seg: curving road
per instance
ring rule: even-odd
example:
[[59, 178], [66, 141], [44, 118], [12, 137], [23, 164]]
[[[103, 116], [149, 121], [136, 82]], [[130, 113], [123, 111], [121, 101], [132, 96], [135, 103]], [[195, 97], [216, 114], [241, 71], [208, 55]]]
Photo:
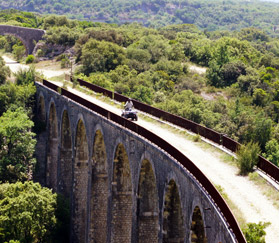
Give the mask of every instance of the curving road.
[[[266, 230], [266, 243], [279, 243], [279, 211], [273, 204], [273, 203], [264, 196], [258, 187], [254, 184], [246, 177], [239, 176], [237, 175], [238, 169], [222, 161], [220, 154], [216, 149], [207, 149], [203, 148], [196, 143], [187, 139], [187, 137], [161, 126], [160, 122], [155, 121], [149, 122], [139, 118], [138, 123], [164, 139], [177, 148], [196, 164], [205, 175], [210, 179], [212, 183], [223, 186], [224, 191], [239, 209], [247, 222], [270, 222], [271, 224]], [[68, 86], [68, 90], [101, 106], [119, 115], [121, 114], [121, 110], [94, 97], [73, 89]], [[62, 83], [54, 82], [56, 84], [62, 86]], [[14, 64], [8, 64], [9, 66]]]

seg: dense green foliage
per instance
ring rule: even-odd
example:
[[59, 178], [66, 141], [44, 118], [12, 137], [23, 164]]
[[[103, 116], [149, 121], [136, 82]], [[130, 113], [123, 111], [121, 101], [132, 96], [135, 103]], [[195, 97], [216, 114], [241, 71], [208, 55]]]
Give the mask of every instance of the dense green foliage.
[[36, 140], [34, 138], [35, 134], [31, 130], [33, 126], [33, 123], [27, 115], [31, 116], [34, 95], [36, 91], [35, 87], [33, 83], [22, 85], [18, 85], [8, 82], [0, 86], [0, 181], [5, 182], [14, 182], [18, 180], [24, 181], [32, 178], [34, 168], [35, 160], [33, 156], [35, 149]]
[[[263, 29], [273, 35], [278, 35], [279, 14], [279, 4], [266, 2], [264, 4], [259, 0], [247, 1], [235, 0], [229, 1], [213, 0], [209, 1], [205, 0], [142, 0], [131, 1], [127, 0], [82, 0], [8, 0], [0, 0], [0, 9], [7, 9], [11, 8], [40, 13], [66, 15], [71, 18], [101, 22], [117, 23], [134, 22], [142, 22], [145, 26], [160, 27], [172, 24], [183, 24], [181, 23], [195, 24], [200, 28], [210, 30], [237, 30], [251, 26]], [[36, 19], [33, 14], [27, 12], [10, 16], [4, 13], [0, 17], [0, 22], [2, 18], [12, 24], [14, 20], [24, 26], [36, 27], [40, 24], [40, 20]]]
[[[61, 54], [57, 59], [63, 61], [61, 65], [67, 65], [74, 60], [79, 66], [76, 76], [93, 83], [194, 121], [225, 134], [240, 142], [248, 145], [239, 151], [239, 166], [241, 170], [240, 174], [245, 174], [252, 169], [256, 161], [255, 157], [260, 152], [278, 166], [279, 158], [279, 71], [279, 40], [258, 29], [252, 28], [245, 28], [238, 32], [218, 31], [212, 32], [199, 30], [195, 25], [189, 24], [170, 25], [159, 29], [147, 28], [135, 23], [118, 26], [114, 24], [94, 23], [84, 21], [70, 20], [63, 16], [56, 16], [38, 17], [33, 15], [29, 18], [36, 18], [39, 27], [47, 30], [43, 44], [50, 45], [51, 50], [55, 46], [73, 47], [70, 52]], [[23, 131], [30, 132], [30, 125], [27, 129], [18, 125], [24, 125], [22, 112], [26, 112], [30, 116], [32, 104], [34, 73], [32, 68], [28, 71], [21, 71], [16, 74], [16, 83], [4, 83], [9, 71], [5, 70], [0, 91], [0, 114], [1, 118], [0, 135], [1, 153], [4, 163], [1, 159], [0, 169], [8, 178], [3, 177], [5, 181], [27, 180], [33, 167], [32, 149], [28, 148], [29, 163], [24, 160], [20, 149], [12, 149], [12, 154], [16, 154], [11, 158], [7, 153], [9, 146], [6, 142], [10, 139], [7, 135], [8, 128], [12, 131]], [[0, 47], [13, 53], [20, 58], [22, 45], [16, 38], [8, 36], [0, 39]], [[69, 228], [67, 224], [60, 224], [53, 232], [58, 243], [62, 232]], [[201, 74], [190, 70], [193, 63], [204, 67], [207, 71]], [[36, 53], [36, 57], [42, 57], [47, 56], [49, 50], [44, 46]], [[60, 207], [58, 217], [67, 222], [67, 210], [63, 212]], [[23, 141], [16, 143], [23, 147], [29, 140], [22, 136]], [[152, 1], [145, 6], [152, 6], [159, 7], [157, 1]], [[156, 17], [152, 21], [157, 27], [162, 25]], [[10, 128], [5, 126], [10, 118], [14, 119]], [[40, 1], [41, 5], [45, 6], [48, 1]], [[12, 10], [12, 15], [22, 14]], [[206, 2], [199, 6], [207, 6]], [[137, 6], [138, 2], [130, 3]], [[35, 6], [35, 1], [29, 1]], [[24, 120], [30, 124], [30, 120]], [[15, 17], [13, 21], [18, 21]]]
[[35, 58], [33, 55], [28, 55], [25, 60], [26, 64], [29, 64], [34, 62]]
[[[84, 21], [70, 20], [63, 16], [40, 17], [41, 27], [47, 30], [44, 41], [48, 46], [43, 45], [36, 54], [36, 58], [48, 55], [49, 48], [54, 49], [52, 45], [58, 45], [66, 47], [74, 47], [74, 55], [64, 54], [57, 58], [63, 67], [70, 66], [71, 62], [75, 59], [76, 64], [80, 64], [78, 76], [88, 81], [131, 97], [184, 117], [226, 134], [242, 143], [253, 141], [258, 143], [262, 152], [277, 165], [279, 157], [276, 153], [276, 149], [279, 145], [279, 135], [276, 123], [279, 119], [278, 82], [279, 74], [277, 70], [279, 66], [279, 42], [277, 38], [272, 38], [261, 30], [253, 28], [245, 28], [238, 32], [218, 31], [213, 32], [201, 31], [195, 26], [191, 24], [170, 25], [158, 30], [144, 27], [135, 23], [118, 26], [114, 24], [94, 23]], [[0, 39], [0, 45], [7, 50], [15, 52], [20, 43], [11, 36], [5, 39]], [[189, 61], [208, 68], [206, 74], [202, 75], [189, 71], [188, 65]], [[19, 73], [22, 78], [32, 81], [32, 76], [25, 72], [26, 76]]]
[[19, 108], [14, 111], [9, 110], [3, 114], [0, 118], [0, 177], [2, 182], [14, 182], [18, 180], [22, 180], [31, 179], [35, 161], [33, 154], [35, 150], [35, 146], [36, 140], [33, 138], [35, 134], [34, 135], [31, 131], [33, 124], [25, 113], [23, 108]]
[[36, 71], [32, 66], [29, 70], [21, 70], [15, 74], [15, 83], [6, 80], [6, 76], [4, 76], [4, 71], [8, 71], [4, 66], [4, 62], [1, 57], [1, 68], [3, 71], [3, 81], [0, 85], [0, 242], [18, 243], [21, 242], [69, 242], [69, 227], [70, 219], [69, 200], [60, 195], [53, 194], [50, 189], [43, 188], [38, 184], [31, 181], [33, 177], [35, 162], [34, 154], [36, 141], [35, 136], [32, 130], [34, 124], [32, 120], [33, 116], [34, 96], [36, 90], [34, 83]]
[[50, 238], [51, 232], [55, 227], [56, 222], [55, 211], [57, 206], [56, 195], [52, 193], [50, 189], [41, 187], [38, 183], [28, 182], [23, 183], [19, 182], [12, 184], [0, 184], [0, 241], [3, 242], [11, 240], [17, 240], [24, 243], [39, 242], [46, 242]]
[[265, 237], [266, 233], [264, 229], [271, 223], [265, 223], [259, 222], [258, 224], [254, 223], [248, 223], [246, 227], [243, 230], [243, 232], [247, 241], [247, 243], [265, 243]]
[[[41, 24], [41, 20], [38, 16], [33, 13], [19, 11], [12, 9], [8, 9], [6, 10], [4, 10], [0, 11], [0, 23], [4, 23], [8, 25], [13, 25], [25, 27], [36, 28]], [[3, 6], [1, 3], [1, 9], [7, 9]]]
[[0, 85], [4, 83], [5, 83], [5, 82], [7, 78], [10, 74], [10, 70], [6, 65], [5, 67], [5, 63], [2, 57], [0, 57]]

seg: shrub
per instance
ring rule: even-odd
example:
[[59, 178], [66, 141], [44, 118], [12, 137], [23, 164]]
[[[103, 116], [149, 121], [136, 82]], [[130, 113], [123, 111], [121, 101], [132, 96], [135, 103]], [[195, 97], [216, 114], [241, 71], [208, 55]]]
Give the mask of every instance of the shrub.
[[64, 58], [62, 59], [61, 60], [61, 65], [60, 63], [61, 68], [67, 68], [71, 66], [70, 60], [68, 58]]
[[196, 134], [193, 139], [194, 139], [194, 142], [201, 142], [202, 140], [201, 141], [201, 136], [198, 134]]
[[271, 223], [266, 223], [259, 222], [259, 224], [253, 223], [248, 223], [246, 227], [243, 230], [243, 232], [247, 241], [247, 243], [265, 243], [265, 237], [266, 233], [264, 229]]
[[25, 64], [33, 63], [35, 59], [33, 55], [28, 55], [26, 58], [25, 62], [27, 63]]
[[247, 175], [248, 173], [253, 171], [254, 164], [255, 165], [256, 165], [258, 161], [258, 155], [260, 152], [260, 148], [258, 144], [256, 143], [250, 142], [247, 145], [243, 145], [237, 152], [237, 164], [240, 170], [240, 175]]
[[20, 69], [16, 74], [15, 72], [16, 80], [16, 84], [19, 85], [24, 85], [32, 83], [36, 82], [35, 81], [36, 75], [36, 71], [34, 67], [32, 66], [28, 69]]
[[43, 57], [45, 54], [45, 52], [41, 49], [39, 49], [36, 54], [37, 57]]
[[17, 61], [20, 61], [24, 56], [26, 51], [24, 46], [18, 45], [14, 45], [13, 48], [13, 53], [15, 56]]

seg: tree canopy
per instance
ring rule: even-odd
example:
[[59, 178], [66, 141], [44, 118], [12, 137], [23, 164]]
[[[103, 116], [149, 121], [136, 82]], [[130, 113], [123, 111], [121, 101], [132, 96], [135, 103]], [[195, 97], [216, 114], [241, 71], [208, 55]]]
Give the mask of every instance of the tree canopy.
[[[229, 1], [213, 0], [209, 1], [205, 0], [152, 0], [154, 1], [142, 0], [131, 1], [125, 0], [82, 0], [75, 0], [8, 0], [0, 0], [0, 8], [5, 9], [15, 9], [32, 12], [34, 13], [25, 12], [19, 13], [14, 10], [5, 10], [0, 14], [0, 18], [4, 19], [10, 23], [15, 23], [19, 25], [30, 27], [38, 27], [42, 22], [40, 17], [36, 17], [33, 13], [67, 15], [68, 18], [99, 22], [116, 23], [121, 24], [131, 22], [138, 22], [146, 26], [158, 28], [174, 24], [194, 24], [201, 29], [206, 29], [210, 31], [221, 30], [228, 30], [232, 31], [250, 27], [255, 27], [264, 30], [270, 34], [274, 35], [278, 35], [279, 11], [279, 3], [265, 1], [264, 4], [259, 0], [245, 1], [235, 0]], [[247, 38], [264, 38], [262, 35], [247, 34]], [[53, 24], [54, 20], [50, 18], [45, 22], [45, 26], [49, 26]], [[68, 24], [66, 19], [60, 19], [61, 24]], [[6, 13], [12, 13], [12, 16]]]
[[56, 198], [57, 198], [56, 194], [53, 194], [50, 189], [41, 187], [38, 183], [34, 183], [30, 181], [25, 183], [19, 182], [10, 184], [8, 183], [0, 184], [0, 241], [4, 242], [12, 240], [17, 240], [20, 242], [28, 243], [35, 242], [47, 242], [46, 239], [50, 237], [52, 231], [55, 227], [56, 221], [55, 212], [57, 205]]
[[14, 111], [9, 110], [3, 114], [0, 118], [0, 177], [2, 182], [14, 182], [18, 180], [24, 181], [24, 180], [32, 178], [33, 169], [34, 169], [35, 160], [33, 156], [35, 149], [36, 140], [34, 138], [35, 134], [31, 132], [31, 130], [33, 123], [28, 117], [23, 108], [18, 108]]

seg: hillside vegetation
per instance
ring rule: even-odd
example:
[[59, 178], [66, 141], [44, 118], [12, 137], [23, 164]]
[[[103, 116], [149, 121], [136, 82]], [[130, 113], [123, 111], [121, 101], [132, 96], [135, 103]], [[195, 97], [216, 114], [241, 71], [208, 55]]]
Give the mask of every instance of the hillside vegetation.
[[[199, 123], [223, 133], [242, 143], [257, 144], [264, 156], [278, 166], [279, 160], [279, 39], [271, 36], [262, 30], [251, 27], [232, 32], [226, 31], [202, 31], [194, 24], [180, 24], [164, 26], [158, 29], [144, 26], [136, 23], [119, 25], [86, 21], [71, 20], [63, 16], [46, 16], [12, 10], [0, 11], [0, 23], [46, 29], [46, 33], [33, 56], [24, 57], [25, 50], [21, 42], [13, 36], [0, 36], [0, 48], [6, 52], [12, 52], [18, 60], [30, 62], [48, 59], [59, 61], [63, 67], [69, 67], [73, 64], [77, 66], [74, 76], [149, 104]], [[34, 155], [36, 141], [34, 132], [45, 128], [45, 124], [34, 128], [32, 108], [34, 104], [34, 69], [18, 72], [15, 83], [7, 81], [10, 72], [5, 66], [4, 60], [0, 57], [0, 209], [0, 242], [7, 242], [68, 242], [67, 235], [69, 220], [68, 203], [63, 198], [59, 203], [59, 196], [35, 184], [26, 181], [31, 180], [36, 167]], [[201, 75], [190, 70], [188, 66], [193, 64], [205, 67], [207, 71]], [[26, 214], [30, 215], [21, 224], [20, 229], [26, 229], [26, 232], [15, 230], [17, 219]], [[19, 204], [21, 211], [10, 214], [10, 205]], [[44, 206], [48, 208], [48, 216], [32, 212], [45, 212]], [[260, 239], [265, 226], [260, 224]], [[42, 9], [49, 1], [41, 0]], [[45, 226], [41, 230], [37, 226], [37, 222]], [[35, 193], [39, 199], [30, 201]], [[254, 230], [254, 225], [249, 225], [249, 232]], [[19, 7], [24, 1], [16, 1]], [[258, 242], [254, 238], [248, 242]], [[29, 239], [24, 238], [27, 231]], [[43, 204], [36, 203], [40, 201], [46, 202]], [[33, 4], [37, 1], [27, 1]]]
[[279, 3], [263, 2], [256, 0], [247, 1], [235, 0], [228, 1], [218, 0], [137, 0], [133, 1], [127, 0], [54, 0], [0, 0], [0, 9], [15, 9], [40, 13], [66, 15], [71, 18], [76, 19], [112, 23], [139, 22], [147, 26], [157, 28], [172, 24], [184, 24], [182, 23], [194, 24], [202, 29], [206, 29], [210, 31], [219, 30], [238, 30], [248, 27], [256, 27], [264, 30], [268, 33], [274, 35], [278, 35], [279, 19]]
[[[63, 66], [70, 66], [70, 59], [80, 66], [75, 75], [88, 81], [123, 94], [199, 123], [223, 133], [242, 143], [257, 142], [265, 156], [278, 166], [279, 159], [279, 64], [279, 39], [270, 37], [262, 31], [254, 28], [245, 28], [238, 32], [207, 32], [201, 31], [194, 25], [172, 25], [159, 29], [147, 28], [135, 23], [118, 26], [114, 24], [96, 23], [74, 20], [70, 20], [65, 17], [53, 16], [41, 17], [31, 16], [31, 20], [35, 19], [34, 23], [40, 23], [39, 27], [47, 30], [45, 38], [36, 54], [36, 58], [42, 58], [55, 55], [54, 50], [59, 49], [61, 54], [57, 58]], [[16, 38], [9, 36], [0, 38], [0, 47], [12, 52], [16, 55], [24, 53], [24, 48]], [[199, 75], [188, 70], [188, 61], [207, 68], [206, 75]], [[13, 11], [10, 16], [24, 15], [25, 13]], [[65, 54], [61, 51], [68, 50]]]

